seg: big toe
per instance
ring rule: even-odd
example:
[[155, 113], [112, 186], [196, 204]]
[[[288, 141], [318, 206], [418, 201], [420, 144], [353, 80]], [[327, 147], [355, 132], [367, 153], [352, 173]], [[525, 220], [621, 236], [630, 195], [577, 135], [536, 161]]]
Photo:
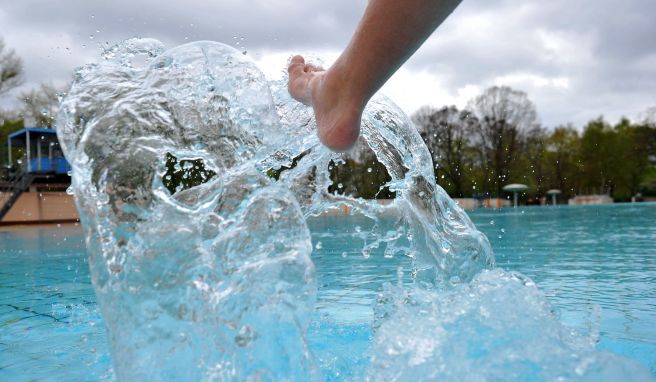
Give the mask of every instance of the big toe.
[[290, 61], [288, 67], [288, 72], [290, 76], [299, 75], [305, 72], [305, 61], [303, 57], [299, 55], [295, 55]]

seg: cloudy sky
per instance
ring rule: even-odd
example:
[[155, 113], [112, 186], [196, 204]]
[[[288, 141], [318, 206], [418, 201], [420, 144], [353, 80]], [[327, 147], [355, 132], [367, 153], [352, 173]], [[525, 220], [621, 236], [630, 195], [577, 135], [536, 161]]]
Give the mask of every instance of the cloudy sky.
[[[385, 86], [382, 90], [409, 113], [426, 104], [437, 106], [454, 104], [463, 108], [467, 101], [491, 85], [506, 85], [525, 91], [536, 105], [543, 125], [550, 127], [569, 122], [580, 128], [586, 122], [603, 114], [612, 123], [622, 116], [634, 118], [656, 102], [656, 0], [465, 0], [455, 12]], [[311, 53], [333, 60], [347, 43], [366, 5], [366, 0], [165, 0], [0, 0], [0, 37], [24, 59], [26, 78], [24, 90], [42, 82], [62, 84], [68, 81], [75, 67], [98, 59], [101, 45], [115, 43], [131, 37], [154, 37], [171, 47], [193, 40], [216, 40], [243, 48], [270, 77], [279, 74], [291, 53]], [[0, 100], [4, 107], [11, 106], [15, 94]]]

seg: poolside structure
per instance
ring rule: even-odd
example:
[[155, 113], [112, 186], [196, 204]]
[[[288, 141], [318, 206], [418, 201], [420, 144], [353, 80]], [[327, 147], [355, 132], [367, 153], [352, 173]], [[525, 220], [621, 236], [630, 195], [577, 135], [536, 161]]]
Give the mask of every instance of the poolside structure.
[[528, 186], [523, 184], [509, 184], [503, 187], [504, 192], [505, 191], [514, 193], [513, 194], [513, 199], [514, 203], [513, 204], [515, 208], [517, 207], [518, 203], [518, 193], [521, 192], [528, 190]]
[[568, 204], [572, 205], [607, 204], [612, 204], [614, 201], [609, 195], [605, 194], [593, 194], [591, 195], [577, 195], [573, 197], [568, 200]]
[[558, 189], [551, 189], [546, 192], [547, 195], [552, 197], [552, 204], [555, 206], [557, 203], [557, 196], [563, 193], [562, 192], [562, 191]]
[[[38, 221], [49, 220], [58, 220], [56, 216], [61, 216], [68, 221], [70, 213], [51, 212], [61, 210], [61, 201], [55, 204], [51, 202], [44, 206], [44, 193], [53, 193], [47, 196], [51, 199], [61, 199], [70, 183], [70, 167], [63, 154], [54, 129], [49, 128], [27, 127], [12, 133], [7, 136], [8, 153], [4, 179], [0, 179], [0, 222], [7, 222], [6, 218], [14, 206], [20, 207], [21, 212], [12, 211], [11, 215], [17, 215], [8, 220], [30, 221], [34, 220]], [[21, 153], [19, 157], [12, 157], [17, 152]], [[70, 205], [68, 201], [62, 205]]]

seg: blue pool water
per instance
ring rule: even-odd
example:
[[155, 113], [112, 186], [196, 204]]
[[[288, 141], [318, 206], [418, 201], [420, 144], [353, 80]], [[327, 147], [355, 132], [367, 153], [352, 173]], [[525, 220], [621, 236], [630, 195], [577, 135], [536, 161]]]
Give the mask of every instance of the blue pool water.
[[[553, 305], [563, 323], [583, 333], [599, 330], [600, 338], [597, 348], [637, 360], [656, 375], [656, 241], [656, 204], [637, 204], [581, 207], [538, 207], [498, 210], [483, 210], [469, 213], [478, 228], [488, 236], [494, 248], [498, 267], [523, 273], [534, 280]], [[113, 379], [107, 339], [90, 280], [82, 230], [77, 226], [45, 227], [0, 230], [0, 380], [96, 380]], [[367, 366], [372, 337], [373, 308], [384, 283], [410, 282], [410, 275], [401, 271], [410, 267], [409, 259], [401, 257], [386, 258], [381, 252], [364, 259], [360, 251], [361, 245], [354, 245], [358, 231], [367, 229], [365, 220], [354, 217], [327, 217], [309, 221], [315, 248], [313, 259], [316, 265], [319, 291], [314, 320], [309, 329], [308, 340], [326, 380], [358, 379], [358, 372]]]

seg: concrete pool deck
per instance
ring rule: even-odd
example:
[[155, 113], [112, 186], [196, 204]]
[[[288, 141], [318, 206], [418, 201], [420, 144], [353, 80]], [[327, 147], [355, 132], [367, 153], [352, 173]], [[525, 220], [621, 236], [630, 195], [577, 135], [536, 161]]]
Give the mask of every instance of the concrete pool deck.
[[[74, 197], [64, 192], [51, 192], [24, 192], [4, 217], [0, 221], [0, 226], [7, 225], [35, 224], [50, 223], [52, 224], [57, 223], [74, 222], [78, 221], [78, 214], [75, 206]], [[3, 196], [0, 192], [0, 201]]]

